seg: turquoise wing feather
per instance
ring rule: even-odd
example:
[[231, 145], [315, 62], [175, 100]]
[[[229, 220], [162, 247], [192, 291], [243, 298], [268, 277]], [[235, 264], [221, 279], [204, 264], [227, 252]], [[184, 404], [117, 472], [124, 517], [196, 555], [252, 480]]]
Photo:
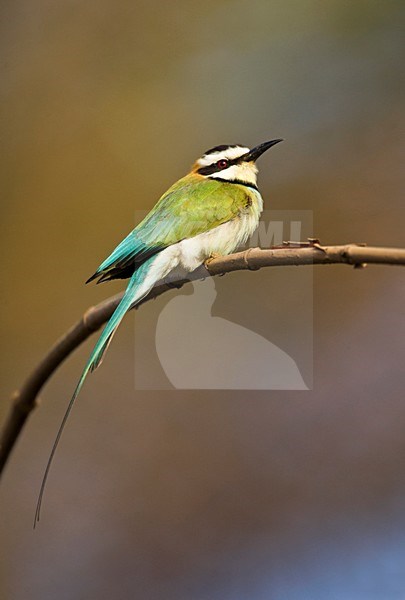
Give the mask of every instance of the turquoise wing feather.
[[99, 278], [99, 282], [117, 278], [128, 278], [142, 264], [151, 257], [165, 248], [186, 238], [193, 237], [234, 218], [240, 211], [244, 209], [249, 201], [249, 193], [245, 187], [211, 179], [207, 179], [196, 174], [191, 174], [179, 180], [164, 194], [152, 210], [134, 230], [129, 234], [103, 262], [92, 277], [88, 281]]

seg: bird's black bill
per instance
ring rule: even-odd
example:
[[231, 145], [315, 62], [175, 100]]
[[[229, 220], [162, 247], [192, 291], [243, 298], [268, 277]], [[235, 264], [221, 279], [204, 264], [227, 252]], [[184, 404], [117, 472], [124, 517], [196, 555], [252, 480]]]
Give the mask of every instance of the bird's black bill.
[[281, 139], [275, 139], [261, 144], [257, 146], [241, 157], [242, 160], [246, 162], [254, 162], [265, 152], [270, 148], [278, 143], [284, 141]]

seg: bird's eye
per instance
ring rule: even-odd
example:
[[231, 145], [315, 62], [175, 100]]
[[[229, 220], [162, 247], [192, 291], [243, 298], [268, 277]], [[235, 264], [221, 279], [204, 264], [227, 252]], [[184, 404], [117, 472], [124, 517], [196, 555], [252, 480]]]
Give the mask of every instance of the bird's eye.
[[225, 159], [220, 159], [216, 164], [219, 169], [223, 169], [227, 167], [228, 165], [228, 161]]

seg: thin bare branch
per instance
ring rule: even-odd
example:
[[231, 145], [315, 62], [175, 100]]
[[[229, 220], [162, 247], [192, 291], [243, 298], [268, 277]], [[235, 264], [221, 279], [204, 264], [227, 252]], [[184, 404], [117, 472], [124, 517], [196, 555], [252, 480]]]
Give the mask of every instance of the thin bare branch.
[[[189, 281], [200, 278], [205, 275], [220, 275], [239, 270], [257, 270], [263, 267], [322, 264], [346, 264], [361, 268], [367, 264], [405, 265], [405, 249], [370, 247], [354, 244], [331, 246], [321, 246], [317, 240], [313, 239], [308, 242], [300, 243], [289, 242], [279, 247], [267, 249], [253, 248], [230, 255], [211, 259], [206, 264], [206, 270], [191, 273], [187, 280], [178, 280], [156, 286], [141, 303], [157, 297], [174, 287], [179, 288]], [[19, 389], [13, 393], [11, 407], [0, 438], [0, 473], [1, 473], [20, 434], [29, 416], [36, 406], [38, 393], [59, 366], [68, 356], [109, 319], [122, 298], [122, 294], [118, 294], [87, 310], [81, 319], [55, 343]]]

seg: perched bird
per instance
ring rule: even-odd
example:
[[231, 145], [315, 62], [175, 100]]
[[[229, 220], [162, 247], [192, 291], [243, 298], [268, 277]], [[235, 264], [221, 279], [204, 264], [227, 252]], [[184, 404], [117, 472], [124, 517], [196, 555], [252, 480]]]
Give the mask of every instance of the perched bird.
[[42, 498], [51, 463], [69, 414], [88, 374], [99, 366], [116, 330], [127, 311], [137, 305], [150, 291], [157, 282], [174, 273], [186, 274], [196, 269], [212, 256], [230, 254], [239, 246], [244, 244], [257, 227], [263, 207], [263, 201], [257, 187], [257, 172], [256, 161], [266, 150], [283, 140], [275, 139], [261, 144], [252, 149], [239, 145], [219, 145], [207, 151], [195, 162], [190, 173], [173, 184], [149, 213], [104, 261], [86, 283], [98, 279], [97, 283], [115, 279], [129, 279], [124, 296], [102, 332], [85, 367], [65, 413], [48, 460], [40, 490], [34, 524], [39, 520]]

